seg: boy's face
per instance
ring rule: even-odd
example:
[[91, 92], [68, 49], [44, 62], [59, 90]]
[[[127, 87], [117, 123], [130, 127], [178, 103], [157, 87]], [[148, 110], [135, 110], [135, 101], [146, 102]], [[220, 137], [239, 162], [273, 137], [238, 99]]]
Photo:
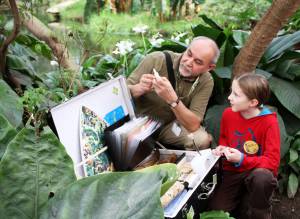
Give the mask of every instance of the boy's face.
[[237, 81], [235, 80], [233, 80], [231, 90], [232, 90], [230, 95], [229, 95], [228, 99], [230, 102], [232, 109], [232, 111], [237, 112], [244, 112], [249, 110], [254, 107], [257, 107], [257, 100], [249, 100], [240, 87]]

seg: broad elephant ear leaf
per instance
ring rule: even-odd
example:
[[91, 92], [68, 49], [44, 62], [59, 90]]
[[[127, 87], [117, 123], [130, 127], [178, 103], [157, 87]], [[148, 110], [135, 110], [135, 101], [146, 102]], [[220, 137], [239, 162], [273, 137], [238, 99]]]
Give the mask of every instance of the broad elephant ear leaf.
[[272, 91], [283, 106], [287, 109], [298, 118], [300, 119], [300, 83], [298, 82], [289, 82], [273, 76], [269, 80], [270, 86]]
[[0, 214], [2, 218], [39, 218], [43, 206], [47, 203], [49, 198], [59, 189], [67, 185], [76, 180], [73, 168], [73, 162], [67, 154], [63, 146], [52, 132], [47, 128], [43, 131], [39, 137], [35, 135], [35, 130], [30, 128], [25, 128], [21, 130], [9, 144], [5, 153], [0, 163]]
[[17, 132], [4, 116], [1, 113], [0, 115], [0, 162], [1, 160], [3, 155], [6, 149], [9, 142], [16, 136]]
[[146, 173], [158, 171], [160, 168], [160, 170], [165, 171], [165, 177], [162, 182], [161, 191], [161, 196], [173, 185], [178, 178], [179, 178], [180, 174], [177, 168], [176, 164], [168, 163], [164, 163], [166, 164], [154, 165], [137, 171], [140, 172], [148, 172]]
[[161, 184], [166, 172], [158, 169], [156, 171], [142, 172], [123, 172], [103, 173], [99, 175], [85, 178], [73, 183], [61, 191], [48, 203], [48, 209], [45, 209], [41, 217], [42, 219], [51, 218], [67, 219], [72, 218], [110, 218], [119, 219], [124, 218], [145, 219], [143, 218], [154, 219], [163, 218], [163, 210], [160, 201], [160, 190]]
[[288, 135], [287, 131], [286, 130], [285, 124], [281, 116], [278, 112], [274, 107], [270, 107], [273, 112], [274, 110], [277, 114], [277, 117], [279, 125], [280, 131], [280, 142], [281, 140], [280, 149], [280, 157], [283, 158], [289, 150], [290, 146], [290, 143], [292, 139], [292, 137]]
[[213, 139], [214, 139], [213, 143], [214, 145], [212, 146], [216, 146], [218, 144], [220, 133], [220, 127], [222, 115], [224, 110], [230, 106], [227, 104], [223, 104], [225, 105], [215, 105], [208, 109], [204, 119], [204, 123], [207, 131], [213, 135]]
[[300, 31], [297, 31], [292, 34], [288, 34], [280, 37], [275, 38], [270, 44], [266, 50], [264, 54], [264, 58], [269, 62], [271, 61], [282, 54], [284, 52], [288, 50], [294, 46], [296, 44], [300, 42]]
[[17, 94], [2, 80], [0, 80], [0, 114], [4, 115], [12, 126], [15, 127], [21, 126], [20, 125], [22, 121], [23, 110], [23, 106], [21, 101]]

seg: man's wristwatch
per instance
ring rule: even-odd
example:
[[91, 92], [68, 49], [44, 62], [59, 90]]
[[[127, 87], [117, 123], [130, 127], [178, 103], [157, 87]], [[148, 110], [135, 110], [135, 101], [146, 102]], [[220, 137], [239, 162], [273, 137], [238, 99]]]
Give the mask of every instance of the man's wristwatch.
[[173, 102], [169, 103], [169, 106], [173, 108], [174, 108], [179, 104], [180, 100], [178, 97], [177, 100]]

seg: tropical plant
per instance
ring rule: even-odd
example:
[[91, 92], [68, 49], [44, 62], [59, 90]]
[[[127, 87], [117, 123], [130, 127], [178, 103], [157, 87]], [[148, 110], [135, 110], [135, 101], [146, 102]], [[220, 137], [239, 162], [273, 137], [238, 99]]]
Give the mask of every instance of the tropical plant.
[[202, 5], [201, 3], [201, 8], [200, 13], [204, 14], [211, 18], [223, 27], [231, 29], [237, 29], [250, 30], [256, 23], [261, 17], [270, 5], [271, 1], [267, 0], [255, 0], [243, 1], [231, 0], [233, 1], [220, 0], [216, 1], [212, 0], [206, 0]]
[[287, 189], [287, 194], [289, 198], [293, 198], [295, 195], [297, 191], [299, 186], [300, 164], [300, 131], [298, 131], [294, 136], [291, 141], [291, 145], [289, 149], [281, 163], [279, 171], [281, 178], [279, 182], [279, 188], [281, 192], [284, 192], [286, 187]]

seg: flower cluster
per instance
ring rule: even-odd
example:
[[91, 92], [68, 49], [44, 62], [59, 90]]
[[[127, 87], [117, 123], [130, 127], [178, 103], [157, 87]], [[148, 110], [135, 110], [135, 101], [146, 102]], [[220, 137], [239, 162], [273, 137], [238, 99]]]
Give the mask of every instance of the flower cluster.
[[150, 40], [149, 38], [149, 41], [153, 47], [161, 47], [161, 44], [165, 41], [162, 37], [162, 36], [159, 32], [155, 34], [155, 36], [154, 34]]
[[111, 53], [115, 54], [119, 54], [123, 56], [127, 54], [133, 50], [133, 47], [135, 43], [129, 40], [125, 40], [118, 42], [116, 45], [117, 48]]
[[146, 31], [150, 28], [146, 25], [139, 25], [141, 26], [137, 26], [131, 29], [136, 33], [140, 33], [142, 34], [146, 33]]
[[178, 33], [177, 35], [173, 35], [171, 36], [171, 40], [177, 41], [179, 42], [183, 42], [188, 45], [190, 42], [191, 41], [187, 38], [188, 34], [189, 33], [184, 32], [182, 33]]

